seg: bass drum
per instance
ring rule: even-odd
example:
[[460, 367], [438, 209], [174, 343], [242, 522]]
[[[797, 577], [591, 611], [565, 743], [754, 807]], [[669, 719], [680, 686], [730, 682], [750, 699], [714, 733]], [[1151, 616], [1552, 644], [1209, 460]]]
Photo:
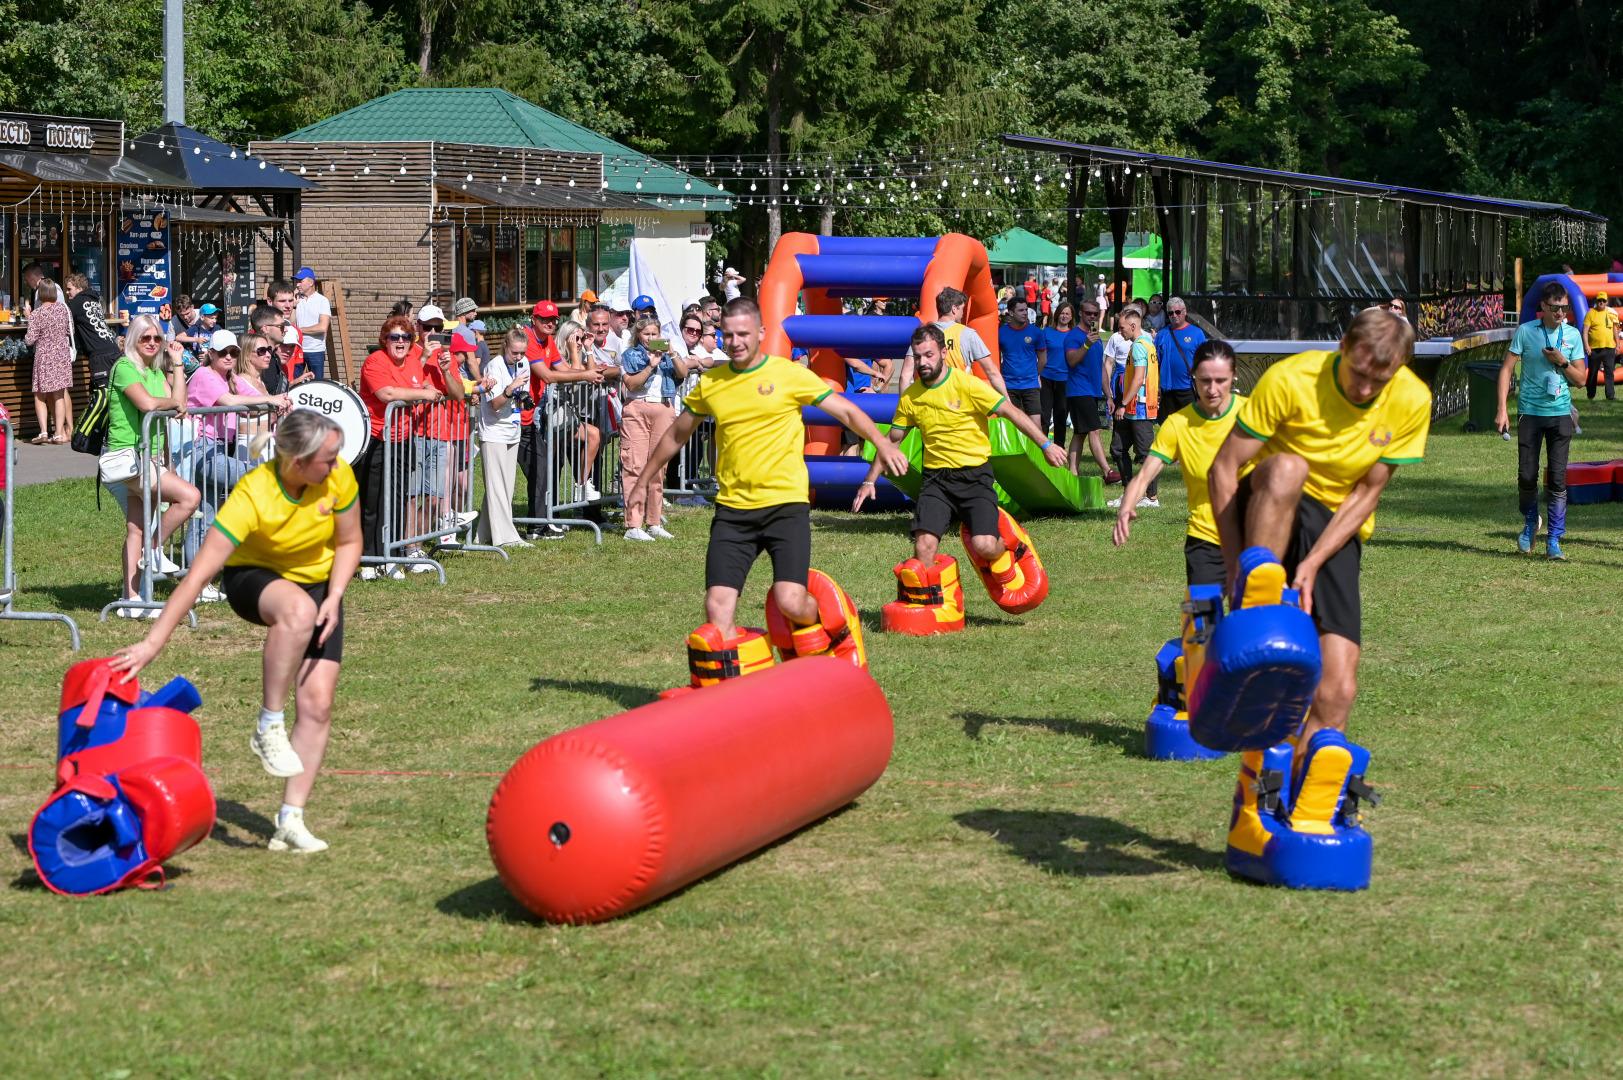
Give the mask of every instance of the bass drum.
[[309, 409], [320, 412], [334, 420], [341, 426], [344, 435], [340, 456], [347, 463], [353, 464], [365, 450], [370, 440], [370, 416], [358, 393], [347, 385], [328, 380], [312, 380], [293, 387], [288, 394], [293, 409]]

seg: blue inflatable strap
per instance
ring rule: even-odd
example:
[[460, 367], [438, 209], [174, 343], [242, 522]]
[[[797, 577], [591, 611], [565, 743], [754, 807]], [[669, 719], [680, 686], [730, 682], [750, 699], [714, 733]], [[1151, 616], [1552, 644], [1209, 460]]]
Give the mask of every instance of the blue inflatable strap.
[[88, 895], [113, 887], [146, 860], [140, 818], [114, 780], [108, 782], [115, 794], [107, 799], [78, 790], [67, 790], [41, 810], [30, 829], [30, 848], [36, 858], [38, 869], [52, 888], [72, 895]]
[[825, 253], [816, 255], [802, 254], [795, 257], [803, 277], [803, 287], [810, 289], [827, 288], [831, 295], [848, 294], [858, 296], [887, 295], [918, 295], [933, 256], [869, 256]]
[[[819, 508], [848, 510], [870, 466], [869, 462], [859, 457], [837, 456], [808, 456], [804, 458], [814, 503]], [[864, 512], [871, 510], [878, 512], [893, 511], [911, 508], [912, 500], [881, 474], [876, 483], [874, 495], [864, 505]]]
[[1191, 734], [1202, 746], [1223, 751], [1267, 749], [1281, 742], [1297, 729], [1307, 712], [1321, 676], [1321, 659], [1317, 631], [1310, 617], [1292, 605], [1276, 604], [1233, 611], [1218, 623], [1206, 647], [1204, 665], [1187, 693]]
[[137, 708], [156, 707], [166, 707], [189, 714], [202, 704], [198, 689], [184, 677], [176, 677], [157, 691], [150, 693], [143, 691], [136, 706]]

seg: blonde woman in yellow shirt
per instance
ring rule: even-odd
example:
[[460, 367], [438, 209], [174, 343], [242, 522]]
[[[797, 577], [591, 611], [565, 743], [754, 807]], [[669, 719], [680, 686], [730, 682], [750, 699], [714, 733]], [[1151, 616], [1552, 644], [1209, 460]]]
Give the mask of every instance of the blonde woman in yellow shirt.
[[[343, 644], [343, 595], [360, 562], [362, 543], [356, 475], [339, 456], [343, 435], [336, 422], [319, 413], [301, 409], [286, 415], [275, 432], [276, 457], [243, 476], [219, 511], [185, 578], [180, 582], [145, 640], [119, 651], [111, 667], [133, 677], [156, 657], [206, 585], [224, 568], [224, 589], [232, 609], [249, 622], [269, 627], [263, 651], [263, 707], [250, 746], [269, 774], [286, 780], [282, 805], [269, 846], [271, 851], [317, 852], [328, 847], [305, 827], [303, 812], [328, 741]], [[289, 738], [283, 711], [290, 690], [294, 695], [298, 719]], [[251, 446], [256, 457], [263, 453], [270, 435], [260, 435]]]

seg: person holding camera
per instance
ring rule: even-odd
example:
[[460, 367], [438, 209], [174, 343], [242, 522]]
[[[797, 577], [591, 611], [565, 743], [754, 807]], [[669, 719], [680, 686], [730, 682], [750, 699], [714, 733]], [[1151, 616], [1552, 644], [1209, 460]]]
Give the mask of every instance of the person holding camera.
[[484, 362], [481, 383], [485, 390], [479, 414], [479, 429], [485, 482], [476, 542], [504, 547], [533, 547], [520, 537], [514, 524], [512, 503], [515, 486], [520, 436], [520, 417], [517, 405], [520, 397], [526, 397], [530, 376], [526, 354], [529, 339], [523, 327], [514, 327], [507, 332], [501, 354]]
[[660, 327], [656, 318], [645, 318], [633, 327], [634, 344], [620, 355], [621, 380], [625, 402], [622, 415], [621, 450], [622, 488], [625, 498], [626, 541], [649, 541], [674, 538], [662, 525], [663, 492], [638, 483], [651, 451], [674, 421], [673, 403], [679, 382], [687, 378], [688, 366], [683, 357], [671, 349], [670, 342], [659, 338]]
[[1521, 361], [1517, 423], [1519, 508], [1525, 521], [1516, 545], [1521, 552], [1531, 552], [1539, 526], [1537, 482], [1541, 446], [1545, 449], [1548, 465], [1546, 496], [1548, 519], [1546, 554], [1551, 560], [1565, 560], [1559, 541], [1564, 534], [1567, 505], [1566, 475], [1570, 444], [1575, 429], [1570, 388], [1584, 385], [1588, 374], [1581, 331], [1566, 321], [1572, 306], [1565, 287], [1552, 281], [1541, 290], [1539, 319], [1522, 323], [1509, 346], [1498, 377], [1496, 427], [1501, 434], [1509, 434], [1507, 399], [1515, 365]]

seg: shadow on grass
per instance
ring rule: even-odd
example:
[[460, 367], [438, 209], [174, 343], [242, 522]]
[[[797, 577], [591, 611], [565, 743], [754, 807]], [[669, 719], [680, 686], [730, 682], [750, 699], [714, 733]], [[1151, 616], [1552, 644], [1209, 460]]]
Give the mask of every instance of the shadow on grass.
[[[442, 897], [435, 906], [442, 914], [477, 921], [499, 920], [510, 923], [545, 924], [544, 920], [532, 913], [511, 894], [497, 875]], [[769, 843], [746, 855], [701, 877], [647, 905], [633, 909], [616, 918], [629, 917], [660, 909], [688, 891], [752, 862], [778, 847], [791, 842], [804, 833], [842, 816], [860, 803], [854, 802]]]
[[49, 603], [44, 606], [52, 610], [70, 612], [91, 612], [99, 614], [101, 608], [117, 597], [117, 585], [112, 579], [105, 582], [64, 585], [29, 585], [19, 591], [18, 607], [23, 608], [34, 606], [27, 603], [26, 597], [30, 595], [49, 597]]
[[[1515, 547], [1516, 532], [1487, 534], [1506, 537], [1506, 544], [1503, 548], [1474, 545], [1455, 540], [1409, 539], [1390, 538], [1380, 542], [1379, 546], [1401, 547], [1407, 549], [1423, 548], [1518, 561], [1540, 561], [1543, 556], [1544, 533], [1541, 533], [1532, 555], [1518, 551]], [[1562, 537], [1562, 543], [1569, 551], [1576, 548], [1589, 548], [1623, 550], [1623, 547], [1602, 541], [1587, 541]], [[1601, 567], [1623, 569], [1623, 563], [1612, 560], [1585, 558], [1584, 564]]]
[[[234, 826], [251, 835], [267, 841], [275, 834], [275, 826], [272, 820], [238, 802], [221, 800], [217, 802], [216, 821], [223, 821]], [[216, 824], [210, 837], [231, 847], [246, 848], [260, 846], [237, 839]]]
[[956, 815], [959, 825], [989, 834], [1024, 862], [1055, 874], [1080, 877], [1111, 876], [1139, 876], [1175, 872], [1180, 869], [1215, 870], [1224, 868], [1224, 855], [1186, 842], [1165, 840], [1107, 818], [1056, 811], [1027, 811], [984, 809]]
[[1044, 718], [1000, 716], [974, 712], [954, 713], [954, 718], [962, 721], [964, 734], [971, 739], [979, 741], [984, 728], [990, 725], [1005, 725], [1044, 729], [1062, 735], [1083, 737], [1099, 745], [1115, 746], [1128, 756], [1143, 757], [1143, 730], [1126, 724], [1101, 721], [1085, 721], [1054, 717]]
[[538, 693], [544, 690], [560, 690], [572, 693], [590, 694], [606, 698], [620, 705], [622, 709], [631, 709], [657, 701], [657, 691], [642, 687], [596, 680], [568, 680], [538, 677], [531, 680], [530, 691]]

